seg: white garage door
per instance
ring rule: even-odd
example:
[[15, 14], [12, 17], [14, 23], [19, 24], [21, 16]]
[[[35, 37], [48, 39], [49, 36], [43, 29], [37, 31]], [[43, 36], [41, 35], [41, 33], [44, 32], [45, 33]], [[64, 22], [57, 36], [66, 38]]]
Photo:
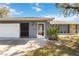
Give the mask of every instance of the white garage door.
[[5, 23], [7, 24], [3, 23], [1, 24], [0, 25], [0, 37], [19, 37], [20, 36], [19, 33], [20, 33], [19, 31], [20, 29], [19, 30], [19, 26], [20, 28], [19, 23], [9, 23], [11, 24]]

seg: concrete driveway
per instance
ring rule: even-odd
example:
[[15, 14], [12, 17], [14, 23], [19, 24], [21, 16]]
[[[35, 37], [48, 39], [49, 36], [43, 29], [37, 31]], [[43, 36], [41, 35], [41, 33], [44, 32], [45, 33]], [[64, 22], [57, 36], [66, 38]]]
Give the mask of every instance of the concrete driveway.
[[[32, 43], [32, 44], [34, 44], [33, 46], [37, 45], [37, 47], [33, 49], [39, 48], [42, 47], [46, 43], [47, 40], [46, 39], [37, 39], [37, 38], [0, 38], [0, 54], [1, 56], [17, 56], [17, 55], [21, 55], [21, 53], [20, 53], [21, 51], [20, 50], [27, 50], [27, 51], [32, 49], [32, 47], [28, 49], [27, 47], [31, 45], [31, 43], [28, 43], [30, 41], [32, 42], [32, 41], [35, 42], [36, 41], [38, 44]], [[38, 45], [38, 44], [40, 44]]]

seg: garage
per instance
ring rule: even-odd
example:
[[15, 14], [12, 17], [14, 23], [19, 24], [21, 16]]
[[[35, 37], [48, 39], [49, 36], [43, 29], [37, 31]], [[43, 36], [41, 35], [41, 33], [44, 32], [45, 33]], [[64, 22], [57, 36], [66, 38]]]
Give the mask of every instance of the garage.
[[0, 37], [20, 37], [19, 33], [20, 35], [20, 30], [19, 32], [20, 28], [19, 29], [20, 24], [18, 23], [0, 23]]

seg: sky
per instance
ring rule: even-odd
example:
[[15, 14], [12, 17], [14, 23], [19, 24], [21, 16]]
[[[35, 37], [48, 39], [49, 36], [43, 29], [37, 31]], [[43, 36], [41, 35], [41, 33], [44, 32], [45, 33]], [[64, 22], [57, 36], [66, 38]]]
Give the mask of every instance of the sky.
[[54, 4], [50, 3], [52, 4], [48, 3], [40, 3], [42, 4], [38, 3], [16, 3], [12, 4], [8, 4], [9, 9], [12, 9], [10, 10], [14, 12], [14, 14], [12, 13], [11, 16], [16, 17], [45, 17], [45, 16], [57, 14], [57, 9]]
[[[7, 7], [9, 10], [10, 11], [9, 14], [10, 17], [49, 17], [50, 18], [51, 17], [56, 19], [54, 20], [58, 20], [62, 21], [60, 20], [69, 21], [73, 21], [71, 20], [75, 21], [79, 21], [78, 18], [79, 20], [78, 16], [75, 15], [70, 17], [71, 16], [67, 17], [64, 17], [61, 13], [60, 11], [59, 13], [60, 9], [56, 7], [55, 3], [0, 3], [0, 8], [5, 7]], [[75, 20], [76, 19], [78, 20]]]

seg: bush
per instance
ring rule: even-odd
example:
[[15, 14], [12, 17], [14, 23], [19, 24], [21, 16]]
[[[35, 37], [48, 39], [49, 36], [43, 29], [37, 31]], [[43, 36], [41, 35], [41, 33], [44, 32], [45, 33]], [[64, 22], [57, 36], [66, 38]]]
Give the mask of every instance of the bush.
[[49, 28], [47, 32], [48, 37], [53, 39], [56, 40], [58, 39], [58, 28], [56, 27], [49, 27]]

